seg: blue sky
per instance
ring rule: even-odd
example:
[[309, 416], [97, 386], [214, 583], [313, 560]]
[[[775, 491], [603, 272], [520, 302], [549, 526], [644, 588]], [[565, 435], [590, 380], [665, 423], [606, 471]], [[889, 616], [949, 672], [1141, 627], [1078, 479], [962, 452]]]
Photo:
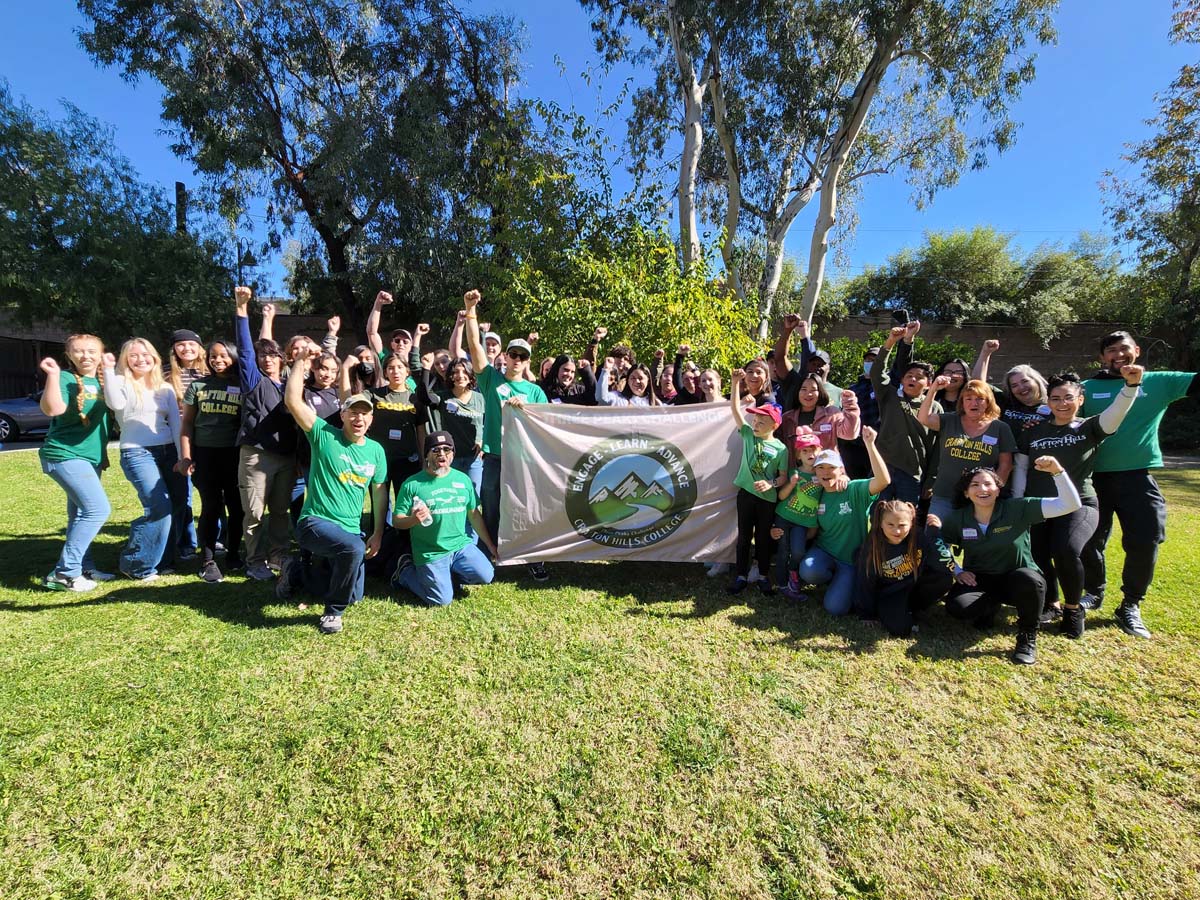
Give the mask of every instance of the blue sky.
[[[989, 224], [1012, 234], [1026, 250], [1046, 241], [1068, 243], [1080, 230], [1105, 231], [1098, 183], [1105, 169], [1119, 167], [1123, 145], [1148, 133], [1143, 121], [1154, 114], [1153, 95], [1167, 86], [1180, 66], [1196, 55], [1194, 49], [1168, 43], [1171, 0], [1065, 0], [1056, 18], [1059, 44], [1040, 51], [1037, 80], [1026, 88], [1014, 112], [1022, 127], [1015, 147], [980, 172], [970, 172], [923, 211], [914, 210], [902, 180], [871, 180], [859, 206], [861, 225], [847, 252], [851, 273], [881, 262], [901, 248], [919, 243], [923, 232]], [[74, 32], [83, 24], [73, 2], [44, 0], [38, 5], [6, 0], [5, 28], [0, 31], [0, 72], [17, 96], [57, 116], [63, 99], [114, 127], [117, 144], [146, 179], [171, 187], [175, 180], [196, 183], [190, 166], [172, 155], [158, 118], [160, 93], [154, 83], [127, 84], [114, 71], [97, 69], [80, 49]], [[580, 73], [596, 62], [585, 13], [571, 0], [476, 0], [475, 10], [510, 13], [526, 25], [524, 94], [552, 99], [590, 114], [616, 94], [615, 82], [598, 98], [596, 87], [587, 85]], [[805, 259], [812, 220], [812, 210], [793, 225], [788, 251]]]

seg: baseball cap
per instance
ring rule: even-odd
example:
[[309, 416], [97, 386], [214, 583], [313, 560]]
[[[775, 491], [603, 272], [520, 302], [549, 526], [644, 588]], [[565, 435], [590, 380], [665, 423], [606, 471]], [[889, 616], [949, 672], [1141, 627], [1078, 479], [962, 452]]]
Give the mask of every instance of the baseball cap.
[[506, 351], [507, 352], [517, 349], [524, 350], [527, 354], [532, 354], [532, 349], [529, 343], [523, 339], [518, 338], [510, 341], [507, 346]]
[[411, 334], [408, 330], [401, 328], [393, 330], [391, 335], [391, 339], [394, 340], [398, 337], [403, 337], [411, 342], [413, 338]]
[[831, 360], [828, 352], [821, 350], [817, 350], [809, 359], [810, 362], [815, 359], [821, 359], [827, 365], [831, 364]]
[[802, 426], [795, 431], [794, 444], [795, 448], [818, 447], [821, 445], [818, 435], [811, 430], [808, 426]]
[[877, 346], [867, 348], [864, 354], [864, 358], [867, 356], [874, 355], [878, 356], [881, 351], [881, 347]]
[[497, 333], [493, 331], [488, 331], [483, 336], [484, 343], [488, 340], [493, 340], [497, 342], [497, 344], [501, 344], [502, 342], [501, 336]]
[[818, 453], [813, 463], [814, 467], [822, 465], [843, 466], [843, 461], [841, 456], [836, 450], [826, 449]]
[[448, 447], [453, 451], [455, 447], [454, 441], [452, 435], [446, 431], [436, 431], [429, 434], [426, 439], [423, 451], [427, 454], [436, 448]]
[[373, 410], [374, 406], [374, 399], [369, 393], [357, 393], [346, 398], [341, 405], [341, 410], [346, 411], [357, 404], [365, 404]]
[[767, 403], [760, 406], [752, 407], [746, 409], [744, 414], [753, 415], [763, 415], [771, 418], [777, 427], [781, 424], [782, 418], [780, 409], [776, 404]]

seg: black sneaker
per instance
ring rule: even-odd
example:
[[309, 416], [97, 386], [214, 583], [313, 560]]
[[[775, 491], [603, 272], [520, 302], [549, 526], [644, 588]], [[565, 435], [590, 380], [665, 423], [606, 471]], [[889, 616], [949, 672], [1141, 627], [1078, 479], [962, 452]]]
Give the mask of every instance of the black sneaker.
[[1010, 659], [1014, 664], [1031, 665], [1036, 662], [1036, 645], [1037, 631], [1022, 631], [1017, 634], [1016, 644]]
[[391, 579], [391, 584], [395, 587], [403, 587], [403, 583], [401, 579], [401, 574], [406, 568], [410, 567], [414, 564], [412, 555], [408, 553], [403, 553], [398, 559], [397, 564]]
[[1044, 610], [1039, 619], [1039, 624], [1046, 626], [1062, 620], [1064, 616], [1064, 611], [1063, 607], [1056, 605], [1051, 605]]
[[1103, 601], [1103, 596], [1089, 593], [1085, 593], [1081, 599], [1079, 605], [1086, 610], [1096, 611], [1101, 608]]
[[545, 568], [544, 563], [536, 562], [528, 565], [527, 569], [533, 580], [540, 583], [544, 583], [550, 580], [549, 575]]
[[220, 569], [214, 560], [206, 560], [203, 564], [199, 573], [200, 578], [208, 583], [218, 583], [223, 581], [223, 575]]
[[740, 594], [748, 585], [747, 579], [743, 576], [737, 576], [733, 582], [726, 586], [726, 591], [728, 594], [735, 595]]
[[1085, 629], [1086, 611], [1081, 605], [1075, 608], [1063, 607], [1059, 632], [1062, 636], [1073, 639], [1079, 639], [1084, 633]]
[[768, 578], [761, 578], [754, 583], [762, 595], [774, 595], [775, 590]]
[[1146, 639], [1151, 638], [1151, 633], [1142, 620], [1140, 612], [1140, 604], [1126, 602], [1117, 607], [1114, 618], [1119, 628], [1127, 634]]
[[278, 599], [286, 601], [292, 598], [294, 592], [293, 577], [294, 567], [299, 564], [299, 560], [293, 557], [288, 557], [281, 561], [279, 574], [275, 586], [275, 594]]

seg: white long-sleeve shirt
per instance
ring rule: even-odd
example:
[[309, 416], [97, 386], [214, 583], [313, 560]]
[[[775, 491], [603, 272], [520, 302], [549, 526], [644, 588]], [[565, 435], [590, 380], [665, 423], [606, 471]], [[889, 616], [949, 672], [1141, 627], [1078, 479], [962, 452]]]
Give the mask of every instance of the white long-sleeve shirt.
[[104, 375], [104, 391], [106, 403], [118, 421], [121, 430], [120, 449], [151, 447], [174, 444], [178, 453], [181, 420], [178, 403], [170, 384], [164, 384], [154, 391], [136, 387], [132, 382], [108, 368]]

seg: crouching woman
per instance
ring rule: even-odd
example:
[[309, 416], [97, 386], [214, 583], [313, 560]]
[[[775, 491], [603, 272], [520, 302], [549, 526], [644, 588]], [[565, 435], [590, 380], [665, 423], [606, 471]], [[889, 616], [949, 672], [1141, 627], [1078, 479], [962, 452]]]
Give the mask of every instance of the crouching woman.
[[1036, 662], [1036, 637], [1046, 592], [1046, 580], [1032, 557], [1029, 529], [1036, 524], [1081, 509], [1080, 494], [1056, 458], [1044, 455], [1036, 459], [1033, 467], [1052, 476], [1058, 496], [1049, 498], [1000, 499], [1002, 484], [996, 472], [989, 468], [972, 468], [961, 473], [955, 493], [955, 507], [942, 522], [943, 540], [963, 547], [963, 565], [955, 571], [956, 584], [946, 601], [950, 615], [987, 627], [1001, 604], [1013, 605], [1018, 611], [1018, 634], [1011, 662], [1028, 665]]

